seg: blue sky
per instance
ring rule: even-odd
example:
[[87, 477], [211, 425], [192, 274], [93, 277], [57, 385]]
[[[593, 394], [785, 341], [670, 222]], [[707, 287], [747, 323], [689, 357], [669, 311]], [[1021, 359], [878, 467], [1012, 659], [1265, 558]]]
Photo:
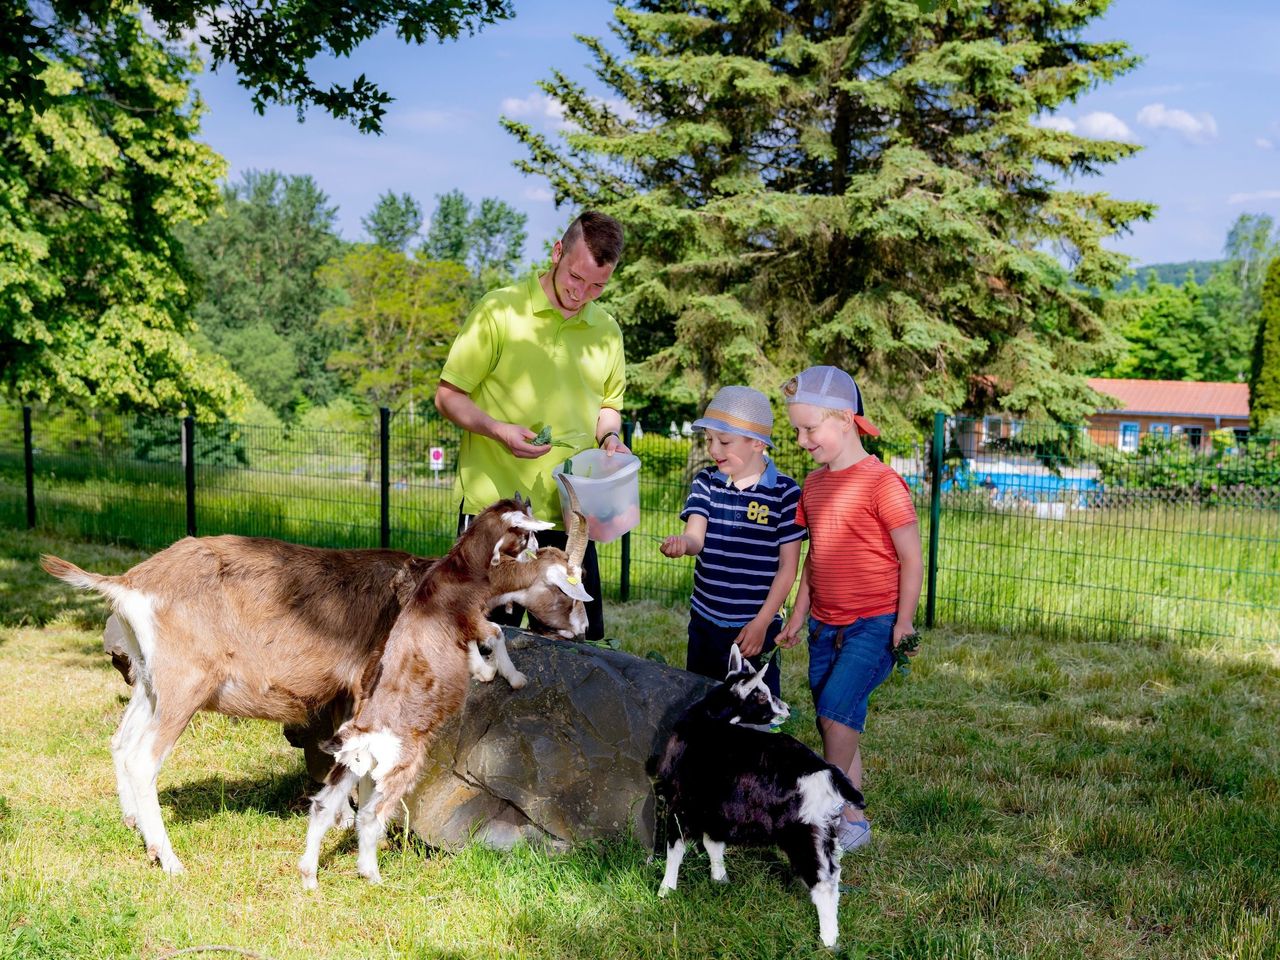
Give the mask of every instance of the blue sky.
[[[413, 47], [383, 35], [359, 48], [351, 59], [317, 66], [318, 78], [347, 81], [362, 71], [395, 96], [380, 137], [359, 134], [353, 126], [312, 109], [300, 125], [292, 110], [276, 108], [259, 117], [229, 70], [203, 75], [196, 82], [208, 106], [202, 136], [228, 160], [232, 179], [249, 169], [275, 169], [290, 174], [310, 174], [338, 207], [339, 229], [348, 240], [363, 238], [361, 221], [384, 190], [413, 193], [429, 215], [436, 195], [457, 188], [474, 200], [495, 195], [529, 215], [529, 257], [562, 228], [567, 214], [554, 208], [544, 182], [520, 175], [511, 165], [524, 151], [496, 122], [504, 112], [549, 133], [557, 128], [556, 111], [534, 85], [556, 68], [588, 84], [590, 56], [572, 37], [576, 33], [606, 36], [613, 5], [599, 0], [553, 3], [548, 0], [515, 0], [516, 18], [454, 43]], [[1280, 220], [1280, 9], [1275, 0], [1226, 0], [1216, 6], [1190, 0], [1117, 0], [1109, 14], [1088, 32], [1089, 39], [1124, 39], [1146, 60], [1138, 69], [1043, 120], [1092, 136], [1130, 139], [1145, 145], [1141, 154], [1075, 186], [1123, 198], [1153, 200], [1160, 208], [1154, 220], [1109, 244], [1144, 263], [1218, 257], [1229, 225], [1242, 213], [1267, 213]]]

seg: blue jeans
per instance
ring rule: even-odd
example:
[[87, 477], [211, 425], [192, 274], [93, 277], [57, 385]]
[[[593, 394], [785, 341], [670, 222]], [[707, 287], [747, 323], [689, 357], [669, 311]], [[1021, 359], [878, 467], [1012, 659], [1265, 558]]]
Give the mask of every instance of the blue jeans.
[[809, 680], [817, 714], [863, 732], [871, 692], [890, 676], [893, 666], [891, 647], [896, 614], [891, 613], [873, 617], [861, 618], [846, 626], [829, 625], [809, 618]]

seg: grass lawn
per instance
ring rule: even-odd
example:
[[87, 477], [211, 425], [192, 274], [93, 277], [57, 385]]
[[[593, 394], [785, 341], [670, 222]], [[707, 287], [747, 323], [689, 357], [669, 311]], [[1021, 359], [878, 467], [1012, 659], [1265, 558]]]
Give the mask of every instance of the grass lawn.
[[[305, 835], [303, 764], [274, 725], [200, 714], [167, 763], [159, 781], [164, 816], [188, 874], [172, 880], [146, 861], [140, 840], [120, 822], [108, 745], [128, 692], [100, 648], [103, 605], [48, 578], [34, 564], [40, 552], [54, 552], [90, 569], [116, 573], [142, 557], [134, 551], [0, 530], [0, 957], [162, 957], [198, 945], [232, 945], [261, 958], [779, 958], [823, 956], [813, 907], [777, 852], [729, 850], [727, 887], [711, 883], [704, 855], [687, 856], [676, 895], [656, 898], [663, 865], [632, 843], [605, 844], [557, 857], [524, 848], [500, 854], [474, 846], [452, 856], [400, 838], [380, 857], [385, 885], [373, 888], [355, 876], [354, 838], [335, 832], [326, 845], [318, 894], [302, 892], [295, 866]], [[877, 834], [870, 849], [845, 856], [839, 956], [891, 958], [1280, 958], [1280, 647], [1259, 644], [1127, 641], [1094, 643], [942, 628], [930, 634], [910, 676], [892, 678], [874, 697], [865, 744], [869, 809]], [[610, 608], [610, 631], [635, 653], [657, 650], [681, 663], [685, 612], [647, 603]], [[790, 731], [815, 745], [802, 647], [785, 660], [784, 695], [794, 708]]]

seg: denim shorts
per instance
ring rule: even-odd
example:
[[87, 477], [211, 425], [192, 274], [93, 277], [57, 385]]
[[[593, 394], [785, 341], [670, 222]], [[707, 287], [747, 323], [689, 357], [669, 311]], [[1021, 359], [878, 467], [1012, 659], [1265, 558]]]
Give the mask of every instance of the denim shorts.
[[891, 651], [892, 633], [897, 614], [892, 613], [860, 619], [845, 627], [829, 625], [809, 618], [809, 680], [817, 714], [862, 732], [865, 724], [870, 693], [890, 675], [894, 663]]

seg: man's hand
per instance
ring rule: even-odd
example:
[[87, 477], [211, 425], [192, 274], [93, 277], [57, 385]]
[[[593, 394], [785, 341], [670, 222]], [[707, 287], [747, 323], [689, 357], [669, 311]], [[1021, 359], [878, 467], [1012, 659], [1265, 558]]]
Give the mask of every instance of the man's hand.
[[542, 457], [552, 449], [552, 444], [534, 445], [529, 442], [537, 436], [535, 432], [519, 424], [507, 423], [499, 423], [493, 429], [494, 438], [505, 445], [515, 457], [523, 459], [536, 459]]
[[616, 433], [609, 433], [599, 447], [604, 450], [607, 456], [612, 456], [616, 453], [631, 454], [630, 450]]
[[742, 655], [747, 658], [755, 656], [762, 650], [767, 627], [767, 624], [762, 624], [753, 620], [742, 628], [734, 642], [737, 644]]
[[685, 556], [689, 551], [689, 544], [687, 538], [682, 534], [668, 536], [662, 543], [660, 547], [661, 552], [666, 556], [670, 558], [677, 558]]

